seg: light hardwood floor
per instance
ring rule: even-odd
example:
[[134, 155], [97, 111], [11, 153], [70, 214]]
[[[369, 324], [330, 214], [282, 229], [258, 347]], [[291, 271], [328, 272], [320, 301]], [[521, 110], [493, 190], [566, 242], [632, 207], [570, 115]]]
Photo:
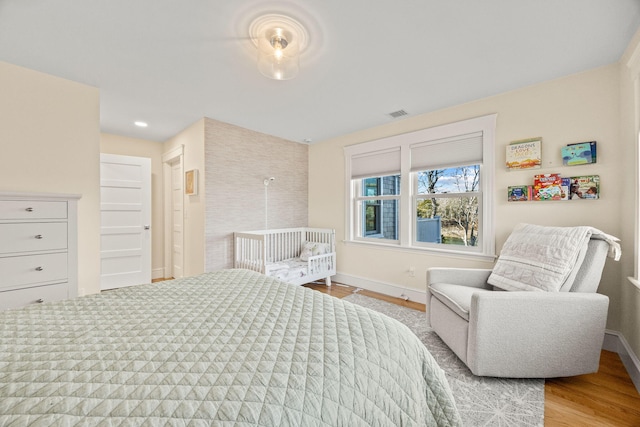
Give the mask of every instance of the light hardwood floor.
[[[609, 351], [602, 351], [600, 366], [598, 373], [567, 378], [548, 379], [545, 383], [545, 426], [556, 427], [588, 427], [593, 426], [640, 427], [640, 395], [634, 386], [617, 354]], [[357, 288], [338, 284], [327, 288], [323, 283], [304, 285], [310, 288], [340, 298], [352, 294]], [[425, 305], [364, 290], [360, 290], [359, 294], [368, 296], [421, 311], [425, 311]]]

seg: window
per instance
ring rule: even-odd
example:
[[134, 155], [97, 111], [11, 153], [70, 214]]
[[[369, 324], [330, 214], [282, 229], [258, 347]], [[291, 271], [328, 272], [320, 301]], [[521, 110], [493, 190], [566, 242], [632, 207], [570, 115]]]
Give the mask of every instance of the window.
[[492, 115], [355, 145], [345, 148], [348, 198], [346, 217], [348, 235], [346, 241], [396, 246], [402, 248], [451, 252], [493, 257], [494, 250], [492, 195], [495, 115]]
[[354, 198], [356, 206], [354, 210], [359, 218], [359, 224], [357, 228], [356, 239], [383, 239], [389, 241], [398, 241], [399, 216], [400, 182], [400, 175], [388, 175], [390, 176], [372, 177], [355, 180], [354, 184], [356, 188], [354, 193], [360, 195]]
[[[363, 200], [364, 216], [364, 226], [363, 235], [367, 236], [378, 235], [382, 235], [381, 224], [381, 200]], [[363, 196], [371, 197], [380, 195], [380, 188], [381, 178], [368, 178], [363, 180], [364, 187]]]
[[479, 232], [479, 205], [480, 195], [479, 190], [480, 164], [457, 167], [420, 171], [415, 174], [417, 193], [415, 199], [415, 243], [420, 244], [425, 243], [474, 247], [478, 246]]
[[483, 172], [483, 132], [475, 132], [470, 134], [460, 135], [410, 145], [410, 159], [413, 182], [413, 195], [415, 215], [413, 219], [414, 229], [413, 244], [428, 247], [435, 245], [469, 251], [476, 251], [483, 238], [480, 223], [482, 190], [480, 186], [480, 179]]

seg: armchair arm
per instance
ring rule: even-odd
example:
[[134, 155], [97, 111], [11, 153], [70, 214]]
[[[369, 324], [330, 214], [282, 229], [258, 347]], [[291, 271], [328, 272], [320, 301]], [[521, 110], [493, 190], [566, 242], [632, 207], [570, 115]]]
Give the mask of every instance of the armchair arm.
[[487, 284], [487, 280], [493, 270], [489, 269], [455, 268], [427, 268], [427, 286], [433, 283], [444, 283], [490, 289], [491, 287]]
[[469, 316], [469, 336], [467, 358], [468, 364], [474, 374], [508, 377], [553, 377], [577, 375], [597, 371], [606, 323], [609, 298], [598, 293], [518, 292], [484, 292], [472, 295]]
[[433, 267], [427, 269], [426, 304], [426, 318], [427, 326], [431, 327], [430, 314], [430, 310], [431, 292], [429, 286], [435, 283], [446, 283], [465, 286], [490, 289], [490, 285], [486, 281], [493, 270], [489, 269], [457, 268]]

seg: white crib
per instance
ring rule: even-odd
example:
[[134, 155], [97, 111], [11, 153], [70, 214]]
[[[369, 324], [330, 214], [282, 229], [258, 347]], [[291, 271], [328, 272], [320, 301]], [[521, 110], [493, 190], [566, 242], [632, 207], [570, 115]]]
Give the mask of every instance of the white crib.
[[248, 269], [260, 272], [266, 275], [276, 277], [286, 282], [297, 285], [312, 282], [324, 278], [327, 286], [331, 286], [331, 276], [336, 274], [335, 231], [331, 229], [326, 229], [302, 227], [296, 228], [238, 232], [234, 233], [234, 267]]

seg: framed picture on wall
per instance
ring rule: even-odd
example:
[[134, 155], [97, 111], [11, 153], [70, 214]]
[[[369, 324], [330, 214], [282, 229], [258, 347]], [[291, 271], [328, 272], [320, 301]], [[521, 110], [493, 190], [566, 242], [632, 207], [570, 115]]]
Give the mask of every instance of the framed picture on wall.
[[185, 195], [198, 195], [198, 169], [193, 169], [195, 170], [190, 170], [185, 172]]

